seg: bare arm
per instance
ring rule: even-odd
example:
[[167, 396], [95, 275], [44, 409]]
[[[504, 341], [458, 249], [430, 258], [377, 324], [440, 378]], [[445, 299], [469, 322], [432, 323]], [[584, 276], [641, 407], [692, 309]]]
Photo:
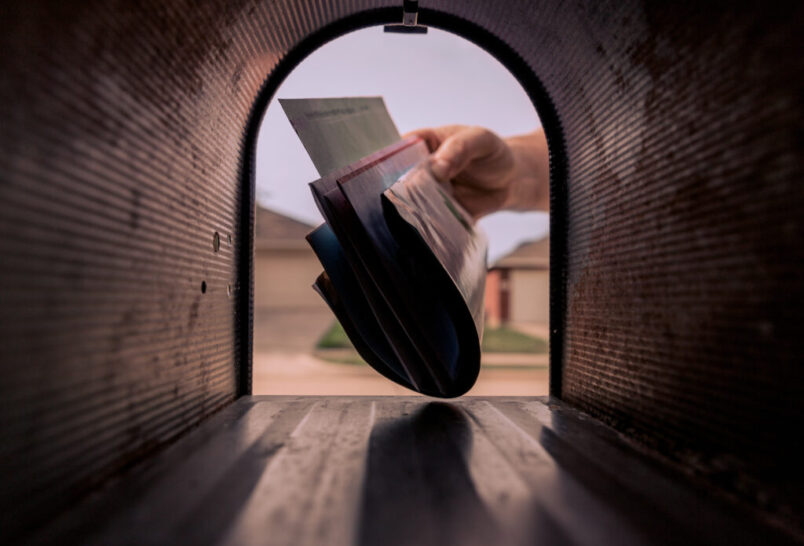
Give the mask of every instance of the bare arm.
[[504, 139], [484, 128], [455, 125], [414, 131], [410, 134], [418, 136], [425, 140], [432, 154], [430, 161], [433, 174], [443, 183], [451, 183], [454, 196], [476, 219], [500, 210], [549, 210], [549, 173], [547, 145], [543, 130]]

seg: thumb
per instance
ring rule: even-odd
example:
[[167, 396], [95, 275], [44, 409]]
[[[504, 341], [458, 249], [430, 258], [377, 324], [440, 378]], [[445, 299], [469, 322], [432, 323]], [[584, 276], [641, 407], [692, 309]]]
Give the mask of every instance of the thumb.
[[442, 143], [433, 155], [430, 162], [432, 174], [441, 181], [447, 181], [460, 173], [474, 160], [493, 153], [496, 141], [493, 133], [484, 129], [471, 127], [457, 132], [446, 139]]

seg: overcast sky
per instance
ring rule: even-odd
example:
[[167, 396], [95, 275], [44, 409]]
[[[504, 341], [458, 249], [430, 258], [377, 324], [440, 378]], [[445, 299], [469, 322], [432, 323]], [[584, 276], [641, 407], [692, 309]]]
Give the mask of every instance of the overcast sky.
[[[277, 98], [342, 97], [383, 95], [392, 117], [401, 133], [421, 127], [457, 124], [485, 126], [504, 136], [529, 132], [541, 126], [535, 110], [519, 84], [507, 70], [491, 56], [470, 42], [453, 34], [433, 29], [426, 35], [385, 34], [380, 26], [350, 33], [321, 47], [298, 65], [281, 86], [268, 107], [259, 135], [256, 173], [257, 197], [260, 204], [312, 224], [322, 222], [306, 184], [318, 178], [316, 170], [278, 103]], [[489, 236], [491, 262], [524, 241], [544, 236], [548, 229], [547, 213], [499, 213], [483, 219], [480, 223]]]

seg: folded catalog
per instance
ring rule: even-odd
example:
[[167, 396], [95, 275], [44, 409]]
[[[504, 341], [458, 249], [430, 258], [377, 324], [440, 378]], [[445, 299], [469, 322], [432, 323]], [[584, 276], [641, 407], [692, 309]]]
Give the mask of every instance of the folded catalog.
[[306, 237], [325, 268], [313, 286], [329, 305], [362, 358], [386, 378], [418, 392], [436, 397], [454, 397], [466, 393], [475, 383], [480, 366], [487, 242], [484, 234], [473, 225], [470, 215], [450, 196], [449, 188], [439, 183], [429, 171], [427, 145], [416, 136], [394, 142], [361, 159], [331, 172], [310, 185], [315, 200], [326, 221]]

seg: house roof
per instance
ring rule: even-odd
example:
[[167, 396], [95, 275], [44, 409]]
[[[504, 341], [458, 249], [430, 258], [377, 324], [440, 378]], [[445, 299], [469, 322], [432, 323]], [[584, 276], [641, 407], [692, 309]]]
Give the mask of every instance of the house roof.
[[499, 259], [492, 265], [490, 269], [549, 269], [549, 236], [536, 240], [528, 241], [520, 245], [513, 251]]
[[314, 229], [314, 226], [290, 217], [276, 211], [257, 205], [256, 216], [256, 223], [255, 246], [259, 248], [283, 248], [306, 247], [305, 236]]

